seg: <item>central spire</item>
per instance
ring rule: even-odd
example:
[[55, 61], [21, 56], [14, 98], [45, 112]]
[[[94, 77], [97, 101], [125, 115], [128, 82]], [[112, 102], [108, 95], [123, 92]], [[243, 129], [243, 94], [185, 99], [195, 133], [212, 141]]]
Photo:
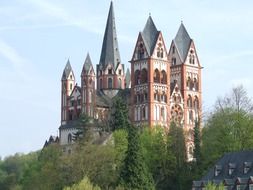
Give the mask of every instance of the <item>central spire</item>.
[[113, 65], [114, 69], [116, 69], [118, 65], [121, 61], [120, 59], [120, 55], [118, 45], [116, 30], [115, 19], [114, 15], [113, 2], [111, 1], [106, 27], [104, 35], [102, 49], [99, 64], [103, 66], [103, 69], [106, 65], [111, 64]]

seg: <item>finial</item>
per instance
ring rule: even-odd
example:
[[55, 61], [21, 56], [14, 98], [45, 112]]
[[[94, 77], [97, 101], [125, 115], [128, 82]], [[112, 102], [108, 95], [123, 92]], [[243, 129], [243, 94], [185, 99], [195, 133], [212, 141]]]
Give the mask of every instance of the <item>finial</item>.
[[181, 24], [183, 24], [183, 20], [181, 20]]

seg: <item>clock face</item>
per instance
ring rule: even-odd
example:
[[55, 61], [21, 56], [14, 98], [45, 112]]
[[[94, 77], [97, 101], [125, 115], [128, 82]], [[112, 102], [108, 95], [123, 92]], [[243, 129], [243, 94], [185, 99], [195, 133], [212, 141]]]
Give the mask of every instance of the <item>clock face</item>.
[[180, 106], [177, 104], [176, 104], [172, 106], [171, 112], [171, 116], [172, 120], [176, 122], [177, 123], [181, 123], [183, 116], [183, 111], [181, 107], [182, 106]]

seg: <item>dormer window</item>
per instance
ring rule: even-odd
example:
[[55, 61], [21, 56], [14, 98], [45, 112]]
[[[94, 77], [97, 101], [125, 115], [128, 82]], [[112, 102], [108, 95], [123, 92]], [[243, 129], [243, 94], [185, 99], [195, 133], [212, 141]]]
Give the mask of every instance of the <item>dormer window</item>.
[[222, 167], [221, 165], [216, 165], [215, 168], [215, 174], [213, 175], [217, 176], [221, 173]]
[[249, 171], [252, 165], [252, 162], [244, 162], [244, 174], [247, 174]]
[[231, 175], [232, 175], [236, 167], [237, 166], [233, 163], [229, 163], [228, 169], [229, 167], [228, 174]]
[[119, 71], [119, 75], [121, 75], [121, 68]]
[[112, 74], [112, 69], [108, 69], [108, 74]]
[[174, 55], [175, 51], [175, 46], [173, 46], [172, 48], [172, 52]]

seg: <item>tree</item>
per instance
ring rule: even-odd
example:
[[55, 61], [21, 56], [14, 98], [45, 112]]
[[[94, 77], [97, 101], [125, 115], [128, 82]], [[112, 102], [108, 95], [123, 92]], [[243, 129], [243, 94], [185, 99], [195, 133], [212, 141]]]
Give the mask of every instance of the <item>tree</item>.
[[204, 164], [204, 168], [208, 168], [212, 164], [220, 157], [227, 152], [243, 150], [247, 149], [251, 149], [253, 145], [253, 139], [248, 137], [253, 136], [253, 129], [252, 104], [246, 92], [241, 85], [238, 87], [233, 89], [231, 94], [224, 97], [223, 99], [219, 98], [217, 101], [216, 106], [214, 112], [210, 114], [203, 129], [202, 134], [202, 146], [201, 150], [202, 154], [202, 159], [205, 163]]
[[113, 130], [119, 129], [123, 129], [121, 128], [127, 129], [129, 127], [130, 121], [129, 123], [128, 108], [126, 102], [124, 102], [122, 98], [119, 97], [118, 96], [114, 102], [112, 111], [111, 126]]
[[208, 190], [224, 190], [225, 189], [223, 184], [216, 185], [212, 183], [209, 182], [206, 187], [205, 189]]
[[141, 135], [141, 143], [143, 147], [144, 157], [144, 159], [149, 170], [152, 174], [156, 188], [157, 189], [166, 189], [170, 188], [168, 183], [170, 178], [174, 175], [175, 169], [175, 157], [173, 153], [171, 152], [170, 145], [171, 141], [169, 141], [166, 137], [166, 132], [163, 127], [159, 126], [155, 126], [154, 128], [145, 127], [142, 132]]
[[128, 132], [128, 147], [125, 160], [124, 161], [124, 165], [121, 171], [120, 176], [120, 184], [124, 187], [130, 189], [135, 189], [150, 190], [154, 189], [154, 184], [153, 179], [146, 165], [144, 161], [142, 149], [140, 141], [140, 135], [136, 127], [132, 126], [130, 126]]
[[199, 120], [196, 119], [195, 121], [194, 134], [194, 157], [196, 160], [197, 166], [201, 160], [201, 156], [200, 145], [201, 141], [200, 130], [200, 124]]
[[170, 188], [168, 189], [179, 189], [177, 190], [187, 189], [189, 184], [188, 173], [189, 169], [186, 161], [187, 157], [186, 152], [186, 146], [185, 141], [183, 128], [181, 126], [177, 126], [173, 121], [170, 126], [170, 129], [168, 135], [168, 139], [171, 143], [169, 148], [174, 155], [176, 160], [175, 169], [174, 175], [171, 178], [169, 184], [170, 182]]
[[66, 187], [62, 190], [99, 190], [101, 189], [97, 186], [94, 186], [90, 181], [88, 178], [89, 177], [84, 177], [79, 183], [75, 184], [74, 184], [70, 187]]
[[77, 122], [76, 126], [77, 132], [74, 133], [73, 139], [74, 141], [78, 141], [82, 140], [86, 135], [86, 138], [88, 138], [88, 134], [87, 134], [89, 129], [88, 129], [91, 122], [91, 118], [85, 114], [81, 114]]

